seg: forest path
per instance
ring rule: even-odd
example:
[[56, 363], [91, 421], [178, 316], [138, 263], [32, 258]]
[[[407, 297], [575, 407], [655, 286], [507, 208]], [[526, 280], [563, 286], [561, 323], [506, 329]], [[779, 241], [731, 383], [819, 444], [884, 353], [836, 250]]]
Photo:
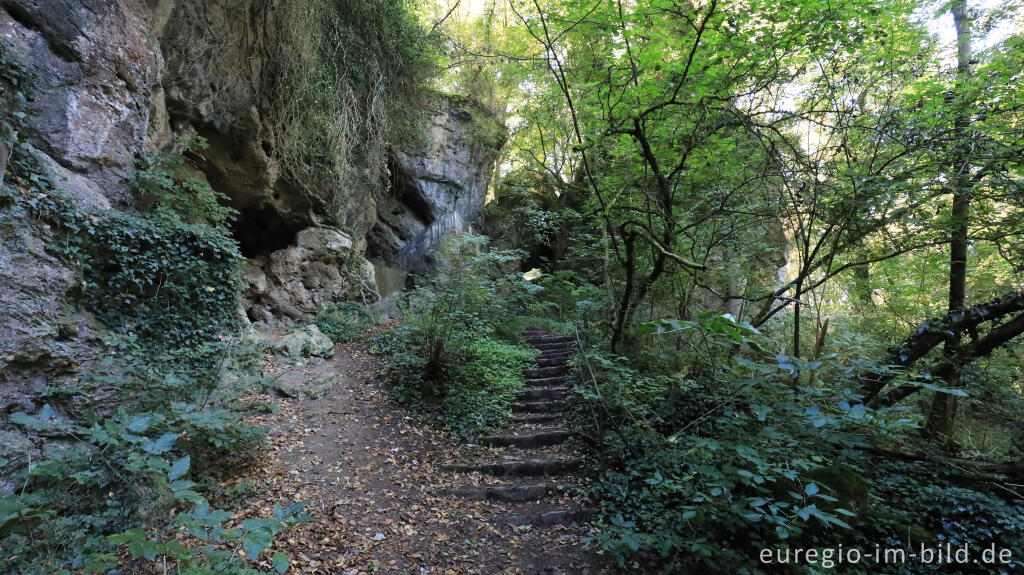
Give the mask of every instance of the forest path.
[[[321, 399], [269, 398], [280, 410], [256, 417], [253, 422], [269, 429], [270, 449], [252, 473], [258, 495], [249, 498], [247, 515], [267, 516], [273, 503], [310, 500], [308, 510], [314, 521], [290, 528], [274, 545], [292, 555], [292, 573], [357, 575], [375, 573], [403, 573], [445, 575], [480, 574], [597, 574], [602, 558], [581, 545], [589, 526], [579, 521], [581, 509], [572, 490], [558, 487], [583, 483], [571, 473], [573, 442], [557, 424], [561, 391], [549, 377], [564, 377], [567, 354], [564, 341], [536, 342], [545, 350], [539, 362], [542, 367], [527, 374], [531, 379], [510, 432], [491, 439], [492, 443], [517, 442], [516, 437], [529, 437], [522, 446], [492, 447], [465, 445], [418, 422], [388, 399], [379, 359], [368, 353], [368, 343], [337, 345], [333, 359], [304, 366], [267, 364], [268, 375], [299, 371], [313, 380], [328, 377], [336, 381]], [[566, 462], [494, 475], [470, 466], [491, 462], [511, 469], [516, 461]], [[559, 435], [544, 437], [545, 428]], [[526, 334], [535, 341], [544, 334]]]

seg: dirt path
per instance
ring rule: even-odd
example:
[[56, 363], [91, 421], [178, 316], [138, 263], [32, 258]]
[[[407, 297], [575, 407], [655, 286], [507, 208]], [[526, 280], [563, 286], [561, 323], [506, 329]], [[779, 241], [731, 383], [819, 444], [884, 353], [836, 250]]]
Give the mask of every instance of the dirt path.
[[[541, 525], [574, 518], [552, 516], [551, 511], [579, 509], [579, 504], [569, 492], [557, 489], [560, 481], [580, 483], [579, 478], [555, 475], [536, 482], [528, 478], [502, 478], [476, 472], [451, 472], [451, 465], [517, 458], [516, 447], [492, 448], [460, 444], [422, 424], [389, 401], [380, 374], [380, 361], [367, 353], [365, 344], [338, 345], [334, 358], [312, 368], [290, 366], [281, 369], [307, 371], [312, 379], [328, 375], [337, 380], [324, 397], [315, 400], [271, 399], [281, 411], [256, 418], [256, 423], [270, 429], [271, 450], [256, 472], [261, 483], [260, 494], [250, 500], [250, 513], [268, 515], [274, 502], [308, 500], [313, 521], [288, 530], [274, 547], [291, 553], [294, 573], [355, 575], [367, 573], [470, 574], [597, 574], [601, 558], [581, 545], [588, 528], [585, 523]], [[486, 495], [506, 491], [505, 485], [554, 485], [549, 494], [528, 492], [541, 501], [500, 501]], [[545, 514], [553, 521], [536, 520]], [[544, 449], [567, 449], [564, 445]]]

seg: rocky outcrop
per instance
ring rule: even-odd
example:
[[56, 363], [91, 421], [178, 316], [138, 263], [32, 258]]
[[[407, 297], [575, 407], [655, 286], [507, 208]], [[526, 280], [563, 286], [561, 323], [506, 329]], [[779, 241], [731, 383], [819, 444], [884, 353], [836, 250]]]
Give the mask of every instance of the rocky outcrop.
[[15, 206], [0, 206], [0, 413], [23, 411], [31, 413], [37, 409], [36, 399], [45, 388], [61, 376], [70, 374], [81, 364], [89, 362], [101, 348], [102, 327], [88, 315], [68, 304], [67, 295], [76, 285], [76, 272], [46, 249], [52, 240], [50, 229], [32, 224], [34, 220]]
[[[429, 102], [423, 149], [390, 150], [391, 190], [375, 188], [370, 181], [303, 180], [289, 174], [269, 134], [285, 123], [264, 100], [276, 63], [266, 55], [282, 33], [266, 23], [285, 2], [182, 0], [0, 0], [0, 39], [5, 51], [39, 78], [34, 97], [29, 103], [31, 129], [23, 133], [59, 189], [74, 199], [80, 210], [132, 209], [132, 169], [138, 156], [175, 147], [182, 138], [203, 136], [210, 148], [189, 158], [214, 189], [226, 195], [240, 214], [233, 231], [249, 261], [242, 272], [247, 317], [270, 323], [304, 319], [335, 299], [373, 296], [373, 273], [362, 256], [364, 251], [407, 265], [421, 257], [446, 231], [471, 226], [482, 203], [504, 131], [493, 119], [463, 100], [441, 96]], [[7, 381], [33, 381], [3, 405], [28, 401], [34, 385], [88, 360], [100, 345], [95, 322], [69, 304], [65, 294], [76, 285], [75, 268], [43, 249], [49, 230], [0, 206], [0, 384], [8, 394]], [[317, 151], [330, 160], [330, 149]]]
[[326, 304], [339, 300], [372, 298], [376, 294], [373, 269], [358, 251], [351, 237], [337, 229], [314, 227], [299, 231], [295, 244], [273, 252], [267, 256], [250, 259], [242, 268], [241, 277], [243, 284], [243, 304], [250, 321], [271, 324], [304, 319], [322, 310]]
[[68, 171], [87, 178], [117, 205], [127, 205], [130, 200], [127, 183], [137, 153], [146, 148], [155, 85], [159, 86], [163, 57], [148, 17], [151, 12], [141, 3], [104, 0], [6, 0], [0, 3], [0, 39], [36, 74], [39, 83], [33, 103], [34, 113], [32, 141], [48, 156]]
[[475, 223], [505, 130], [485, 112], [462, 99], [440, 96], [425, 104], [424, 149], [395, 150], [390, 153], [391, 189], [379, 189], [373, 176], [351, 181], [296, 178], [275, 147], [274, 137], [287, 122], [264, 98], [275, 82], [274, 46], [283, 40], [272, 24], [273, 11], [254, 1], [154, 0], [127, 3], [114, 0], [0, 0], [0, 37], [40, 78], [32, 141], [65, 172], [59, 182], [68, 192], [92, 185], [117, 208], [131, 205], [129, 178], [137, 155], [170, 146], [176, 137], [203, 136], [211, 146], [192, 158], [215, 189], [227, 196], [240, 214], [235, 230], [247, 257], [265, 256], [293, 243], [296, 232], [314, 226], [341, 226], [368, 240], [371, 252], [395, 263], [418, 259], [447, 230], [464, 228]]
[[485, 112], [467, 101], [449, 97], [436, 100], [427, 136], [431, 144], [425, 149], [414, 152], [398, 150], [392, 162], [392, 187], [388, 193], [377, 199], [376, 221], [367, 235], [367, 254], [404, 268], [423, 259], [445, 234], [455, 231], [466, 231], [479, 223], [497, 155], [506, 137], [505, 129]]

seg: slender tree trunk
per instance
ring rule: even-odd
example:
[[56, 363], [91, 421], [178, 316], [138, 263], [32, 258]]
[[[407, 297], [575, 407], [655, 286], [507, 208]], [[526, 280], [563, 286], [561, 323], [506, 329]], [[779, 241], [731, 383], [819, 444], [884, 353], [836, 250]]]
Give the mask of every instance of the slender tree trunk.
[[636, 263], [634, 238], [632, 234], [624, 233], [622, 241], [626, 253], [624, 269], [625, 275], [625, 280], [622, 294], [613, 319], [613, 324], [611, 344], [611, 352], [617, 352], [623, 340], [624, 332], [628, 323], [628, 317], [632, 305], [635, 280]]
[[868, 264], [854, 267], [852, 271], [855, 279], [855, 288], [858, 300], [865, 307], [870, 307], [873, 303], [872, 293], [870, 285], [870, 267]]
[[[957, 109], [954, 124], [955, 145], [952, 164], [954, 189], [951, 213], [952, 217], [948, 311], [952, 314], [962, 314], [966, 308], [966, 293], [968, 234], [972, 188], [969, 160], [970, 146], [969, 138], [970, 112], [966, 104], [967, 83], [971, 73], [971, 37], [966, 0], [953, 0], [951, 7], [957, 41]], [[957, 396], [936, 392], [929, 414], [926, 431], [933, 438], [950, 438], [953, 431], [957, 406]], [[946, 361], [955, 361], [954, 357], [961, 344], [961, 333], [955, 333], [945, 342], [944, 355]], [[958, 387], [961, 380], [959, 366], [954, 367], [944, 381], [949, 388]]]
[[797, 282], [795, 286], [794, 305], [793, 349], [792, 356], [799, 359], [801, 356], [800, 348], [801, 344], [801, 309], [800, 298], [802, 294], [802, 289], [803, 281], [801, 277]]

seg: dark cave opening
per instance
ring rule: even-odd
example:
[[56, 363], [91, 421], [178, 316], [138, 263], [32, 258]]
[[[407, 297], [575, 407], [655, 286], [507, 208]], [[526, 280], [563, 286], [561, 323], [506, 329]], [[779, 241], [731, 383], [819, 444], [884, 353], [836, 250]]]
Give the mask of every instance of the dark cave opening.
[[530, 250], [526, 258], [522, 261], [521, 268], [521, 272], [527, 272], [534, 268], [541, 269], [547, 269], [556, 258], [556, 253], [553, 246], [544, 244], [539, 244]]
[[272, 208], [268, 206], [258, 208], [242, 209], [232, 227], [233, 235], [239, 243], [242, 255], [248, 258], [263, 256], [284, 248], [294, 243], [299, 228], [290, 223]]

